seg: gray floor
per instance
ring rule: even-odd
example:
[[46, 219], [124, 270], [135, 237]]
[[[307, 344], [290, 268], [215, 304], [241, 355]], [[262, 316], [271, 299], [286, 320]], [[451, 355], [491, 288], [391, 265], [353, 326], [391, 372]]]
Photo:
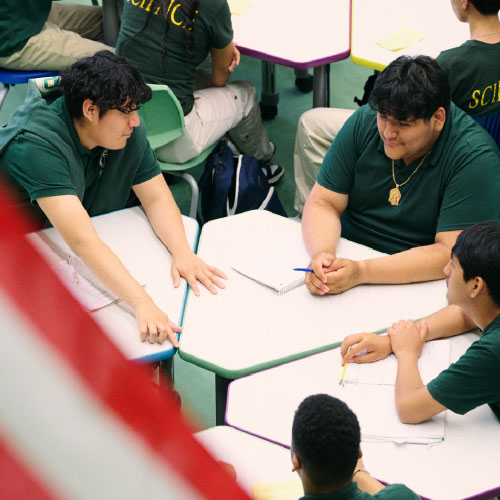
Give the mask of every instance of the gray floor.
[[[295, 76], [292, 68], [276, 67], [277, 89], [280, 93], [280, 98], [278, 115], [275, 119], [264, 122], [270, 137], [277, 146], [275, 161], [284, 167], [286, 172], [276, 190], [289, 216], [296, 215], [293, 206], [294, 187], [293, 168], [293, 151], [297, 122], [300, 114], [312, 107], [312, 94], [303, 94], [294, 85]], [[213, 374], [183, 361], [176, 355], [174, 363], [175, 371], [175, 385], [181, 395], [183, 403], [183, 410], [197, 428], [203, 428], [215, 425], [215, 394]], [[372, 71], [354, 64], [349, 59], [331, 65], [331, 107], [357, 108], [352, 98], [362, 96], [364, 83]], [[243, 56], [240, 65], [233, 74], [233, 79], [244, 79], [252, 81], [260, 93], [260, 79], [261, 65], [260, 61]], [[26, 85], [19, 85], [11, 88], [0, 112], [0, 126], [4, 125], [10, 116], [23, 102], [26, 90]], [[177, 181], [172, 187], [172, 191], [183, 213], [187, 213], [189, 205], [188, 190], [183, 181]], [[194, 169], [195, 177], [200, 175], [202, 167]], [[81, 0], [74, 3], [88, 3]]]

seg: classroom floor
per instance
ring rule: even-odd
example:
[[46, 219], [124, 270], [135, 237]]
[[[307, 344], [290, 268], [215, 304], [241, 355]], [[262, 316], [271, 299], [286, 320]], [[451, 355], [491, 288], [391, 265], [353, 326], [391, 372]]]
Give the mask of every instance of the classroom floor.
[[[276, 144], [275, 162], [283, 166], [285, 170], [285, 175], [277, 187], [279, 197], [288, 215], [292, 216], [296, 215], [293, 205], [295, 187], [293, 172], [293, 152], [297, 121], [301, 114], [312, 107], [312, 93], [304, 94], [295, 87], [295, 77], [293, 69], [279, 66], [276, 69], [276, 84], [280, 97], [277, 118], [264, 122], [270, 137]], [[184, 413], [192, 420], [195, 427], [201, 429], [215, 425], [215, 381], [212, 373], [185, 362], [176, 355], [174, 363], [176, 388], [181, 395]], [[364, 83], [373, 70], [356, 65], [349, 59], [331, 65], [331, 106], [355, 109], [354, 97], [362, 97]], [[260, 83], [261, 61], [243, 56], [240, 65], [233, 74], [232, 80], [244, 79], [252, 81], [260, 96]], [[26, 90], [26, 85], [19, 85], [11, 88], [0, 112], [0, 126], [4, 125], [12, 113], [23, 103]], [[189, 203], [189, 191], [185, 182], [179, 179], [171, 187], [176, 200], [184, 214], [188, 213]], [[203, 167], [195, 168], [193, 174], [198, 179]], [[74, 3], [88, 3], [81, 0]]]

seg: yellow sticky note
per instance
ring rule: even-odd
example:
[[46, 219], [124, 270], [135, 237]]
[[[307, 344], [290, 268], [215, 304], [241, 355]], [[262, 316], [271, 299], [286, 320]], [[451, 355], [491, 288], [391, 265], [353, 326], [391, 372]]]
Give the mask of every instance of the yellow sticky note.
[[302, 484], [300, 479], [276, 482], [256, 484], [253, 485], [253, 490], [254, 500], [295, 500], [304, 495]]
[[243, 13], [244, 11], [250, 7], [251, 3], [249, 0], [228, 0], [228, 2], [230, 9], [231, 14], [235, 15], [239, 15]]
[[421, 34], [411, 29], [404, 27], [402, 27], [391, 35], [390, 36], [376, 41], [377, 44], [381, 47], [391, 51], [397, 51], [408, 47], [420, 41], [424, 38]]

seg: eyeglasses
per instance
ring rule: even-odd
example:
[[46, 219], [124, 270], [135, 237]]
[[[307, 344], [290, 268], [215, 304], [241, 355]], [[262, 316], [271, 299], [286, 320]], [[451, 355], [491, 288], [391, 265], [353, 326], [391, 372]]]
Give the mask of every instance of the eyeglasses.
[[124, 108], [119, 106], [119, 107], [114, 108], [123, 113], [128, 115], [129, 114], [140, 109], [141, 106], [139, 105], [134, 106], [136, 107], [130, 108]]

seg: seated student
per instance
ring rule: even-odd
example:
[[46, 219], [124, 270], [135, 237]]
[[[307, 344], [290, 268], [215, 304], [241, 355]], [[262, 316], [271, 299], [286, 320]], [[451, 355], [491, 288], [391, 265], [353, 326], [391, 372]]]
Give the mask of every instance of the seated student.
[[217, 276], [226, 277], [222, 272], [207, 265], [193, 253], [187, 242], [181, 216], [147, 140], [144, 125], [136, 112], [140, 105], [151, 98], [151, 90], [143, 81], [139, 73], [124, 60], [106, 50], [80, 60], [61, 72], [62, 95], [49, 106], [32, 81], [29, 87], [25, 105], [14, 113], [5, 128], [0, 129], [0, 172], [9, 179], [27, 205], [31, 203], [59, 232], [70, 247], [111, 291], [134, 309], [142, 340], [163, 342], [167, 338], [177, 347], [176, 332], [181, 329], [173, 324], [164, 312], [158, 308], [142, 286], [131, 276], [117, 257], [99, 237], [89, 217], [125, 208], [133, 191], [139, 200], [156, 233], [172, 254], [171, 272], [175, 286], [179, 285], [181, 276], [185, 277], [195, 293], [199, 294], [197, 279], [215, 295], [217, 286], [223, 287]]
[[500, 145], [500, 101], [499, 97], [500, 87], [500, 21], [498, 15], [500, 8], [500, 0], [453, 0], [451, 3], [458, 20], [469, 24], [470, 34], [470, 39], [458, 47], [441, 52], [436, 60], [448, 76], [450, 83], [452, 100], [459, 107], [472, 116], [491, 133], [498, 145]]
[[[117, 49], [118, 54], [127, 58], [142, 74], [147, 83], [167, 84], [179, 100], [185, 116], [185, 130], [182, 136], [157, 151], [158, 158], [165, 162], [183, 163], [196, 156], [228, 132], [232, 141], [241, 152], [253, 155], [266, 166], [266, 173], [271, 184], [276, 183], [284, 173], [283, 168], [269, 163], [274, 154], [274, 148], [261, 121], [260, 111], [255, 88], [247, 81], [227, 82], [232, 71], [238, 65], [240, 57], [234, 42], [230, 11], [227, 0], [151, 0], [147, 2], [125, 2]], [[212, 73], [203, 79], [197, 79], [197, 67], [211, 54]]]
[[[451, 258], [444, 270], [447, 280], [449, 306], [418, 322], [400, 321], [388, 329], [388, 337], [365, 333], [346, 337], [341, 347], [343, 362], [362, 362], [379, 360], [393, 352], [399, 361], [396, 383], [396, 406], [401, 421], [408, 423], [419, 423], [447, 409], [459, 414], [464, 414], [480, 405], [489, 404], [500, 421], [500, 222], [484, 222], [465, 229], [459, 236], [452, 250]], [[459, 360], [441, 373], [426, 386], [422, 382], [417, 365], [417, 361], [425, 341], [457, 335], [477, 327], [482, 330], [481, 338], [472, 344]], [[358, 355], [365, 348], [366, 354]]]
[[302, 483], [305, 496], [299, 500], [363, 500], [371, 498], [384, 499], [412, 500], [420, 498], [404, 485], [396, 484], [385, 486], [370, 476], [363, 463], [360, 445], [360, 428], [356, 416], [343, 401], [325, 394], [317, 394], [305, 398], [296, 411], [292, 428], [292, 444], [291, 448], [293, 471], [297, 471]]
[[101, 50], [114, 50], [102, 43], [103, 37], [102, 11], [100, 7], [71, 4], [46, 0], [1, 0], [0, 5], [0, 67], [18, 70], [60, 70], [79, 59]]
[[[500, 219], [500, 208], [497, 200], [500, 189], [500, 153], [490, 136], [467, 115], [451, 103], [447, 77], [432, 58], [424, 56], [411, 57], [401, 56], [391, 63], [379, 76], [370, 97], [369, 106], [362, 106], [344, 125], [325, 157], [316, 183], [306, 203], [302, 221], [303, 237], [311, 258], [310, 267], [315, 271], [306, 275], [307, 288], [314, 294], [338, 293], [363, 283], [408, 283], [442, 278], [444, 266], [457, 236], [462, 229], [479, 221]], [[393, 255], [362, 261], [336, 258], [336, 248], [340, 234], [346, 238]]]

